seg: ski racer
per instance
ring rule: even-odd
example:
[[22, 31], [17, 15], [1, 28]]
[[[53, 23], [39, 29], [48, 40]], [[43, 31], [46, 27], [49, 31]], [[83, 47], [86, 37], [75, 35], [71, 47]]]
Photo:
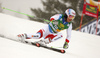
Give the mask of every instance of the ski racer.
[[60, 31], [64, 30], [65, 28], [67, 32], [65, 33], [67, 33], [66, 36], [67, 36], [65, 40], [65, 42], [63, 46], [63, 48], [67, 49], [68, 47], [68, 43], [70, 42], [71, 36], [72, 26], [72, 22], [76, 15], [75, 11], [72, 9], [68, 9], [66, 10], [64, 15], [62, 14], [57, 14], [51, 17], [50, 20], [51, 22], [47, 25], [42, 28], [35, 34], [19, 34], [18, 37], [21, 37], [23, 39], [31, 39], [31, 38], [35, 39], [39, 39], [43, 37], [44, 39], [39, 41], [39, 43], [43, 43], [48, 44], [59, 39], [63, 37], [62, 33]]

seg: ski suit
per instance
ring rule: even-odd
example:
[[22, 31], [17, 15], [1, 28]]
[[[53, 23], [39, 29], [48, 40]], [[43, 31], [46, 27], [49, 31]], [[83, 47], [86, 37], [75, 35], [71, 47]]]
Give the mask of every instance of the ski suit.
[[46, 25], [42, 28], [35, 34], [27, 34], [27, 38], [31, 38], [38, 39], [42, 37], [45, 39], [47, 38], [51, 38], [51, 40], [52, 42], [59, 39], [63, 37], [62, 33], [60, 31], [67, 29], [66, 30], [66, 34], [67, 32], [66, 36], [67, 36], [65, 41], [68, 42], [70, 41], [71, 35], [72, 26], [72, 22], [66, 22], [64, 18], [64, 15], [60, 14], [55, 14], [57, 15], [52, 16], [50, 19], [51, 22], [47, 25]]

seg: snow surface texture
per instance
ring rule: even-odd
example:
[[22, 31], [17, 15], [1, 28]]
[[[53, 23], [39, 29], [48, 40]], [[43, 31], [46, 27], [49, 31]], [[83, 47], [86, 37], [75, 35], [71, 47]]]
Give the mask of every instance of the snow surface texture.
[[[41, 1], [42, 0], [7, 0], [9, 1], [5, 0], [0, 0], [1, 4], [2, 2], [2, 7], [3, 7], [16, 11], [27, 14], [33, 16], [35, 16], [30, 9], [31, 8], [35, 9], [40, 8], [43, 10], [43, 5]], [[14, 12], [7, 10], [3, 9], [3, 13], [7, 14], [18, 17], [26, 19], [29, 19], [28, 16], [24, 15]]]
[[[100, 44], [99, 46], [100, 42], [100, 36], [92, 35], [85, 33], [83, 33], [76, 31], [73, 30], [72, 32], [72, 36], [71, 41], [69, 44], [69, 48], [67, 50], [66, 48], [66, 52], [67, 53], [63, 54], [53, 51], [43, 48], [39, 48], [34, 46], [21, 43], [7, 39], [5, 39], [8, 38], [10, 38], [15, 40], [17, 39], [16, 35], [18, 34], [27, 33], [34, 33], [36, 32], [45, 25], [45, 24], [37, 22], [27, 20], [18, 18], [8, 15], [2, 14], [0, 12], [0, 34], [2, 37], [1, 36], [0, 39], [0, 58], [36, 58], [34, 57], [38, 58], [42, 57], [43, 58], [100, 58]], [[49, 44], [49, 45], [54, 46], [63, 46], [66, 35], [65, 29], [64, 31], [62, 31], [64, 37], [63, 38]], [[34, 41], [37, 39], [33, 40], [35, 39], [29, 39], [29, 41]], [[3, 37], [7, 37], [5, 38], [3, 38]]]

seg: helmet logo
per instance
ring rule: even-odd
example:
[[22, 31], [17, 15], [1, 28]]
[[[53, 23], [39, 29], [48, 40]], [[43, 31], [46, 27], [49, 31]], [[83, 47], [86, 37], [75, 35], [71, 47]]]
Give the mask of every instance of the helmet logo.
[[74, 14], [76, 13], [72, 12], [73, 15], [76, 15]]

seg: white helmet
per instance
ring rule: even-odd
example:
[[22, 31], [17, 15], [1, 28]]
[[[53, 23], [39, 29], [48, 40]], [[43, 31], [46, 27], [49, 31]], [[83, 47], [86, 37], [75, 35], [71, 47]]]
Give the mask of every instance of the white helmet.
[[72, 9], [67, 9], [65, 12], [65, 13], [69, 18], [69, 14], [70, 15], [74, 16], [73, 20], [75, 18], [76, 14], [76, 12]]

